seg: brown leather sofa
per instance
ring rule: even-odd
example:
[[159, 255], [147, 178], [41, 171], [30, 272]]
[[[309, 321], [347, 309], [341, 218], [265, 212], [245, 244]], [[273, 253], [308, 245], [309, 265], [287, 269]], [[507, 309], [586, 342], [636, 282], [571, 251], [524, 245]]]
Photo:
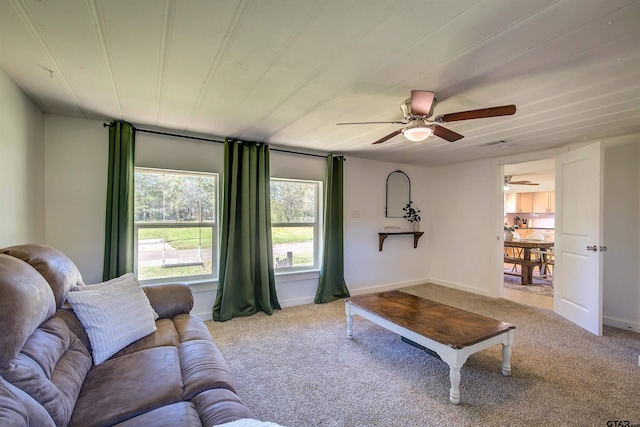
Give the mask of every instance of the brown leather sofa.
[[65, 299], [67, 294], [74, 286], [83, 285], [80, 272], [71, 260], [59, 251], [47, 246], [31, 244], [0, 249], [0, 425], [5, 426], [163, 426], [212, 426], [255, 417], [236, 394], [232, 376], [225, 361], [202, 320], [189, 314], [194, 302], [190, 289], [183, 285], [158, 285], [143, 288], [152, 306], [159, 316], [156, 322], [157, 331], [129, 345], [101, 364], [94, 366], [91, 355], [90, 341], [82, 325]]

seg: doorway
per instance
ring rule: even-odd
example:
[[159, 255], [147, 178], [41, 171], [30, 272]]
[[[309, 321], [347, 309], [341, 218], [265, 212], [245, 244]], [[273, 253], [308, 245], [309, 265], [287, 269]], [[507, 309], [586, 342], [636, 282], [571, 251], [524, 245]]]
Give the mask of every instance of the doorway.
[[504, 165], [504, 208], [503, 212], [505, 229], [503, 276], [504, 289], [503, 294], [505, 298], [522, 304], [553, 310], [553, 273], [554, 265], [553, 244], [555, 236], [555, 158]]

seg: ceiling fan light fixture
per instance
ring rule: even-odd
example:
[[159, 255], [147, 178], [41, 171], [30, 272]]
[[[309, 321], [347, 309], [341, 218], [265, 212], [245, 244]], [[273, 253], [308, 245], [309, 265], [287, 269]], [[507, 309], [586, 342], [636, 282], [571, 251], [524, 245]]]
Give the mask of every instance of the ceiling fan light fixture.
[[416, 142], [422, 141], [433, 135], [433, 129], [428, 126], [421, 126], [417, 126], [411, 127], [404, 130], [403, 133], [406, 138], [411, 141]]

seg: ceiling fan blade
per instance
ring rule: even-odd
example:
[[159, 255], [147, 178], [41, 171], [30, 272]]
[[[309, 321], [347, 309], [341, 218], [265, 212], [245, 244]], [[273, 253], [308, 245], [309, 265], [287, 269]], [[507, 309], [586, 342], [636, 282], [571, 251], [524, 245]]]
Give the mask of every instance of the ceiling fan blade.
[[379, 144], [384, 142], [396, 136], [402, 132], [402, 130], [400, 129], [398, 130], [393, 132], [374, 142], [371, 144]]
[[350, 122], [336, 123], [336, 125], [350, 125], [369, 124], [406, 124], [409, 122], [399, 121], [372, 121], [370, 122]]
[[435, 98], [435, 94], [433, 92], [418, 90], [411, 90], [411, 114], [421, 116], [431, 117]]
[[480, 109], [440, 115], [436, 117], [436, 121], [440, 123], [472, 119], [493, 117], [511, 115], [515, 114], [516, 110], [516, 106], [512, 104], [503, 106]]
[[531, 181], [510, 181], [509, 184], [512, 185], [524, 185], [535, 186], [540, 185], [539, 183], [535, 183]]
[[453, 142], [463, 138], [464, 136], [444, 127], [435, 124], [434, 129], [434, 135], [435, 135], [446, 140], [450, 142]]

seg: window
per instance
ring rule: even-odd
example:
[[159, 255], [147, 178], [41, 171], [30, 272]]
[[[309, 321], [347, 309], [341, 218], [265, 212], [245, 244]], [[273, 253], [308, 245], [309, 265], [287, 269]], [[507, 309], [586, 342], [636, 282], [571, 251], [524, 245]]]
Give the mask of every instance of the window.
[[321, 192], [321, 181], [311, 181], [276, 179], [271, 179], [271, 206], [272, 238], [274, 267], [277, 271], [319, 269], [320, 222], [319, 217], [320, 207], [319, 196]]
[[218, 264], [217, 244], [218, 240], [217, 201], [218, 174], [196, 173], [136, 168], [135, 177], [135, 265], [136, 273], [140, 280], [177, 278], [212, 279], [217, 276]]

